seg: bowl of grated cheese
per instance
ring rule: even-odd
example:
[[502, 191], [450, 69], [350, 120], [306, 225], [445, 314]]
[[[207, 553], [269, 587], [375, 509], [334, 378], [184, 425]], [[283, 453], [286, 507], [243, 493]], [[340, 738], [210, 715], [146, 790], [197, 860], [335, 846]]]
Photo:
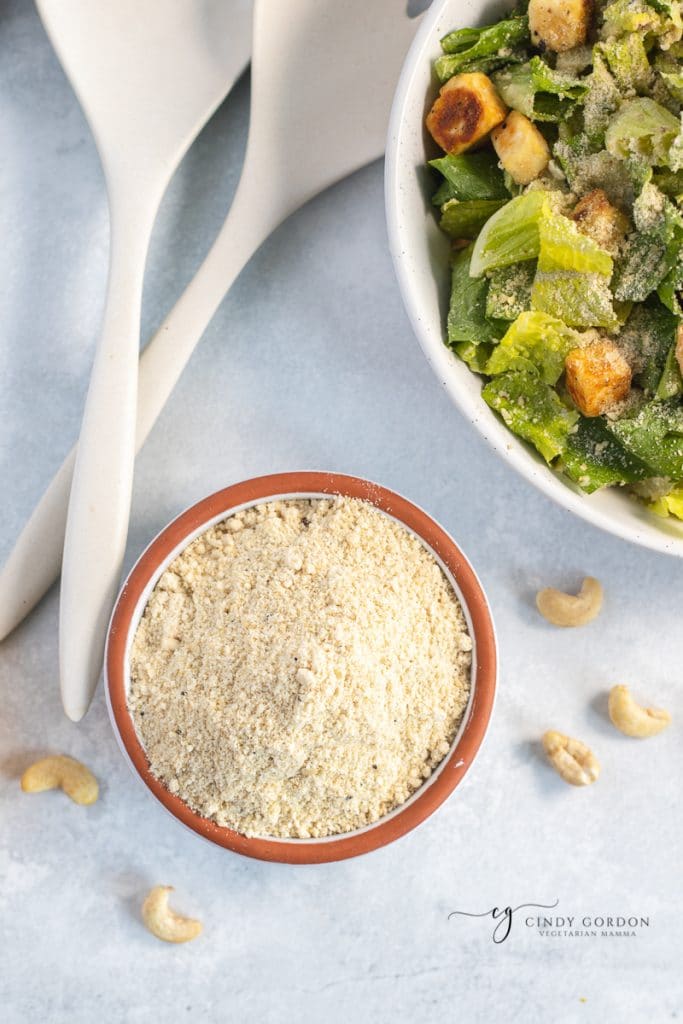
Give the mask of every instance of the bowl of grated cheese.
[[219, 846], [254, 858], [292, 863], [322, 863], [367, 853], [406, 834], [432, 814], [457, 786], [472, 765], [488, 726], [496, 688], [496, 642], [488, 603], [474, 571], [451, 537], [425, 512], [396, 493], [359, 478], [330, 473], [302, 472], [262, 477], [236, 484], [203, 499], [168, 525], [144, 551], [123, 586], [111, 620], [105, 658], [105, 683], [111, 720], [126, 760], [154, 797], [182, 824]]
[[548, 465], [532, 446], [513, 433], [482, 397], [484, 379], [469, 368], [444, 342], [450, 295], [449, 240], [439, 228], [432, 203], [435, 181], [425, 161], [442, 155], [427, 132], [424, 122], [438, 92], [433, 69], [435, 60], [443, 55], [440, 40], [455, 30], [494, 24], [514, 12], [514, 0], [434, 0], [418, 31], [404, 63], [393, 104], [387, 140], [385, 168], [385, 203], [390, 249], [402, 297], [415, 334], [431, 366], [458, 409], [505, 462], [548, 497], [567, 510], [611, 534], [659, 552], [683, 558], [683, 523], [652, 513], [645, 504], [629, 495], [626, 487], [604, 487], [591, 494]]

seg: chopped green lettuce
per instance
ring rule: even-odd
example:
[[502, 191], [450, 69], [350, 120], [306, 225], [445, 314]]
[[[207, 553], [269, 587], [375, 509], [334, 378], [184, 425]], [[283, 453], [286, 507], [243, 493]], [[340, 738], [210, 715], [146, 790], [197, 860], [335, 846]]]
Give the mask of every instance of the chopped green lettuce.
[[631, 353], [631, 358], [640, 366], [633, 381], [649, 396], [657, 392], [669, 352], [674, 344], [678, 320], [655, 298], [642, 305], [637, 303], [619, 335], [619, 342], [624, 352]]
[[575, 327], [602, 327], [612, 330], [618, 326], [619, 319], [613, 305], [608, 279], [598, 273], [578, 273], [570, 271], [558, 271], [548, 272], [538, 271], [532, 291], [532, 308], [561, 318], [568, 324]]
[[633, 155], [642, 156], [652, 165], [673, 166], [669, 161], [669, 152], [680, 130], [680, 121], [668, 110], [648, 97], [642, 97], [624, 101], [616, 114], [611, 119], [605, 135], [605, 142], [607, 150], [616, 156], [625, 159]]
[[560, 320], [540, 312], [523, 312], [504, 334], [500, 342], [493, 350], [486, 367], [486, 374], [495, 375], [512, 370], [518, 370], [528, 373], [538, 373], [547, 384], [555, 384], [564, 370], [564, 361], [567, 353], [579, 343], [580, 336]]
[[661, 24], [661, 19], [653, 6], [649, 6], [646, 0], [616, 0], [603, 9], [603, 17], [602, 36], [607, 39], [636, 32], [645, 35], [649, 33], [655, 34]]
[[602, 417], [580, 417], [577, 429], [569, 434], [566, 449], [562, 457], [561, 469], [586, 492], [591, 493], [605, 486], [637, 482], [652, 475], [648, 465], [624, 447], [607, 428]]
[[642, 302], [654, 291], [667, 275], [671, 267], [667, 252], [667, 242], [656, 234], [646, 234], [635, 232], [628, 239], [623, 255], [618, 262], [613, 283], [614, 296], [620, 301], [631, 301]]
[[506, 200], [486, 200], [480, 199], [464, 201], [452, 199], [443, 206], [440, 222], [441, 229], [453, 239], [474, 239], [489, 218], [505, 204]]
[[[513, 14], [494, 26], [460, 29], [445, 36], [435, 68], [442, 83], [458, 73], [480, 71], [490, 75], [504, 103], [538, 124], [554, 154], [548, 176], [526, 188], [501, 167], [490, 141], [483, 140], [476, 150], [429, 161], [442, 177], [433, 199], [444, 232], [468, 247], [454, 247], [447, 344], [483, 381], [482, 397], [515, 434], [535, 447], [545, 459], [588, 494], [607, 486], [626, 486], [659, 515], [683, 517], [683, 376], [677, 355], [677, 340], [683, 313], [683, 0], [600, 0], [590, 43], [565, 56], [547, 53], [531, 43], [527, 15]], [[614, 340], [632, 368], [633, 382], [627, 401], [604, 416], [585, 417], [572, 405], [563, 376], [567, 352], [592, 340], [597, 330]], [[596, 189], [604, 190], [612, 205], [629, 214], [630, 232], [624, 242], [607, 251], [566, 215], [561, 193], [582, 197]], [[596, 209], [595, 231], [609, 228]], [[559, 180], [558, 164], [567, 181]]]
[[564, 405], [553, 388], [544, 382], [537, 374], [520, 372], [508, 372], [492, 379], [482, 390], [482, 396], [489, 406], [499, 413], [506, 424], [514, 433], [533, 444], [547, 462], [551, 462], [565, 451], [568, 436], [578, 419], [578, 414]]
[[529, 29], [527, 16], [518, 16], [478, 29], [461, 29], [450, 33], [441, 40], [443, 55], [436, 59], [433, 66], [441, 83], [461, 72], [482, 71], [486, 73], [515, 59], [524, 59], [525, 54], [522, 49], [529, 41]]
[[663, 162], [674, 171], [678, 171], [683, 170], [683, 116], [682, 116], [677, 135], [672, 141], [669, 147], [667, 159]]
[[678, 203], [683, 199], [683, 170], [678, 171], [662, 170], [654, 173], [652, 179], [653, 184], [661, 191], [669, 197]]
[[683, 74], [679, 63], [668, 56], [659, 54], [655, 59], [654, 65], [657, 72], [672, 99], [679, 105], [683, 102]]
[[450, 200], [456, 199], [460, 201], [504, 199], [509, 198], [504, 182], [503, 173], [499, 167], [496, 155], [491, 150], [457, 155], [448, 154], [428, 163], [443, 175], [444, 180], [433, 197], [433, 203], [440, 207]]
[[539, 247], [539, 234], [538, 225], [541, 212], [547, 205], [547, 197], [541, 190], [528, 192], [512, 199], [488, 220], [475, 242], [470, 269], [471, 276], [480, 277], [488, 271], [538, 257]]
[[659, 400], [655, 399], [642, 404], [634, 413], [616, 420], [607, 420], [608, 428], [627, 449], [650, 466], [652, 476], [666, 477], [676, 481], [683, 479], [683, 407], [677, 399]]
[[675, 487], [667, 494], [653, 502], [648, 506], [651, 511], [658, 515], [665, 517], [673, 516], [679, 519], [683, 519], [683, 487]]
[[602, 37], [608, 38], [636, 33], [644, 37], [648, 42], [656, 40], [661, 49], [667, 49], [673, 44], [680, 40], [683, 34], [680, 7], [678, 0], [616, 0], [603, 10]]
[[649, 62], [642, 34], [632, 33], [622, 37], [611, 39], [599, 45], [599, 52], [604, 55], [617, 87], [623, 93], [630, 91], [641, 93], [648, 89], [652, 82], [653, 72]]
[[486, 308], [487, 317], [513, 322], [523, 312], [530, 309], [531, 297], [531, 289], [536, 270], [536, 263], [530, 260], [491, 271], [489, 278], [489, 287]]
[[613, 260], [608, 252], [600, 248], [593, 239], [579, 231], [576, 224], [568, 218], [546, 207], [540, 215], [538, 224], [539, 236], [539, 269], [543, 271], [563, 270], [599, 274], [610, 278], [613, 268]]
[[674, 264], [657, 288], [657, 294], [661, 302], [673, 313], [679, 316], [683, 314], [683, 305], [680, 297], [683, 292], [683, 254], [679, 251]]
[[499, 71], [492, 76], [497, 89], [506, 104], [533, 120], [557, 122], [566, 119], [575, 107], [585, 96], [588, 90], [588, 83], [561, 72], [553, 70], [539, 57], [535, 56], [528, 63]]
[[659, 381], [656, 390], [656, 397], [659, 399], [668, 399], [683, 395], [683, 378], [676, 354], [676, 345], [674, 341], [667, 354]]
[[453, 259], [451, 286], [451, 297], [447, 323], [448, 342], [452, 347], [457, 343], [485, 344], [499, 337], [500, 333], [492, 322], [486, 317], [486, 300], [488, 284], [485, 278], [475, 279], [470, 276], [470, 262], [472, 250], [472, 245], [456, 252]]
[[[677, 264], [683, 237], [683, 218], [676, 208], [655, 185], [649, 183], [644, 186], [633, 207], [633, 213], [636, 231], [629, 236], [624, 250], [618, 262], [612, 285], [616, 299], [642, 302], [654, 291], [660, 287]], [[672, 308], [674, 294], [669, 295], [668, 286], [664, 286], [661, 299]], [[675, 290], [675, 279], [668, 283]]]
[[683, 37], [683, 21], [680, 0], [646, 0], [647, 4], [659, 14], [661, 21], [660, 25], [655, 32], [658, 46], [665, 51], [669, 50], [680, 42]]
[[[633, 166], [602, 149], [591, 153], [590, 143], [585, 135], [577, 135], [569, 141], [558, 141], [554, 148], [554, 155], [561, 167], [571, 188], [581, 194], [596, 188], [602, 188], [612, 203], [620, 206], [632, 199], [634, 190], [633, 175]], [[650, 174], [650, 165], [645, 165]]]
[[580, 327], [598, 326], [614, 328], [618, 321], [613, 307], [609, 283], [613, 268], [612, 257], [590, 238], [579, 231], [575, 223], [562, 215], [545, 209], [539, 220], [539, 252], [538, 267], [531, 294], [531, 309], [556, 317], [569, 326]]
[[468, 366], [472, 371], [482, 374], [485, 372], [485, 367], [488, 360], [493, 349], [492, 345], [488, 343], [483, 343], [477, 344], [473, 342], [465, 341], [453, 344], [453, 350]]
[[589, 88], [583, 106], [583, 116], [585, 137], [594, 150], [603, 149], [605, 142], [605, 134], [612, 116], [619, 107], [622, 97], [598, 46], [594, 47], [593, 70], [586, 80]]

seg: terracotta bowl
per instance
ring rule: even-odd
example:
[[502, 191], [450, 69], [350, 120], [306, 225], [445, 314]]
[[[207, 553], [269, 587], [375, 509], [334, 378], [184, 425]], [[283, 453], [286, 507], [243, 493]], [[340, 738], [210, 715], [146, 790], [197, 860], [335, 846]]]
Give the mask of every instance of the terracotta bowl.
[[[486, 732], [494, 701], [497, 659], [494, 629], [485, 595], [470, 564], [448, 534], [430, 516], [404, 498], [376, 484], [354, 477], [322, 472], [302, 472], [266, 476], [239, 483], [209, 496], [180, 515], [152, 541], [132, 570], [119, 595], [110, 624], [105, 659], [105, 685], [112, 724], [123, 751], [132, 768], [154, 796], [176, 819], [199, 835], [224, 848], [258, 859], [300, 864], [335, 861], [368, 852], [403, 836], [433, 813], [462, 780], [472, 764]], [[367, 500], [414, 532], [436, 557], [461, 602], [473, 642], [471, 694], [463, 719], [450, 751], [429, 779], [403, 804], [377, 822], [356, 831], [320, 839], [249, 838], [198, 815], [151, 774], [145, 751], [138, 737], [126, 702], [129, 683], [129, 652], [138, 625], [155, 584], [173, 559], [196, 537], [231, 513], [269, 500], [322, 497], [338, 494]]]

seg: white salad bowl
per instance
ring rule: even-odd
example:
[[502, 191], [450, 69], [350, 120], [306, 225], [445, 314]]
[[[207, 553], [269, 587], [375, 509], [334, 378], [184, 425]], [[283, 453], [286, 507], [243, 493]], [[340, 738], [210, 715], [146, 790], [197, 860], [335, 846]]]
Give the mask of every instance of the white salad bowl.
[[434, 0], [411, 46], [400, 77], [391, 114], [386, 154], [385, 193], [389, 243], [403, 301], [417, 337], [432, 367], [458, 408], [506, 462], [561, 506], [614, 535], [662, 553], [683, 557], [683, 523], [657, 517], [626, 493], [612, 487], [589, 496], [550, 468], [534, 450], [514, 435], [481, 398], [482, 380], [444, 345], [450, 279], [448, 239], [439, 231], [430, 197], [436, 187], [425, 161], [440, 154], [424, 129], [424, 119], [439, 88], [432, 72], [432, 61], [441, 53], [440, 40], [451, 29], [493, 23], [512, 9], [514, 3], [486, 0]]

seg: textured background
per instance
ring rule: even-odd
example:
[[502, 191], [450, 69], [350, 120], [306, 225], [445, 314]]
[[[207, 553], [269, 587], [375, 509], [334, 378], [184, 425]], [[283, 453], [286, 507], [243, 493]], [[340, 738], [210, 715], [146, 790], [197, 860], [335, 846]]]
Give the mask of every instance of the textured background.
[[[496, 712], [486, 745], [463, 788], [424, 826], [389, 848], [353, 862], [301, 869], [250, 862], [202, 843], [159, 810], [125, 767], [108, 724], [102, 690], [81, 726], [66, 721], [58, 701], [56, 591], [0, 648], [0, 949], [0, 1006], [6, 1023], [221, 1020], [405, 1022], [442, 1019], [542, 1022], [664, 1021], [677, 1017], [683, 1004], [681, 889], [681, 564], [610, 538], [556, 508], [505, 467], [463, 421], [427, 367], [403, 313], [385, 239], [381, 164], [374, 164], [315, 201], [280, 229], [251, 262], [222, 306], [139, 459], [127, 564], [173, 515], [208, 492], [247, 476], [284, 469], [331, 468], [375, 478], [426, 507], [454, 534], [477, 568], [492, 604], [499, 633], [502, 669]], [[109, 230], [102, 176], [89, 133], [30, 4], [16, 0], [0, 5], [0, 322], [4, 336], [0, 351], [0, 559], [4, 555], [76, 434], [103, 303]], [[198, 140], [173, 183], [156, 228], [146, 287], [143, 335], [151, 333], [193, 273], [228, 207], [244, 149], [249, 83], [243, 80]], [[542, 937], [518, 916], [504, 945], [492, 944], [490, 921], [447, 920], [448, 912], [557, 900], [557, 915], [648, 915], [651, 926], [630, 938]], [[37, 753], [67, 751], [91, 763], [102, 781], [102, 800], [90, 810], [77, 807], [57, 793], [22, 797], [17, 777]], [[576, 585], [586, 571], [603, 579], [608, 599], [601, 619], [579, 633], [557, 632], [543, 623], [533, 608], [533, 592], [544, 583]], [[620, 737], [605, 718], [605, 690], [619, 680], [671, 710], [678, 721], [664, 736], [643, 744]], [[550, 725], [587, 740], [604, 764], [599, 784], [581, 792], [565, 786], [540, 759], [537, 738]], [[139, 904], [150, 884], [175, 884], [177, 907], [205, 920], [205, 936], [187, 948], [162, 946], [140, 926]]]

